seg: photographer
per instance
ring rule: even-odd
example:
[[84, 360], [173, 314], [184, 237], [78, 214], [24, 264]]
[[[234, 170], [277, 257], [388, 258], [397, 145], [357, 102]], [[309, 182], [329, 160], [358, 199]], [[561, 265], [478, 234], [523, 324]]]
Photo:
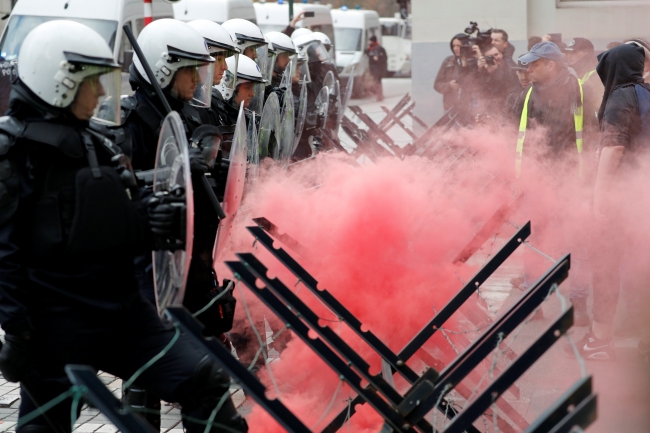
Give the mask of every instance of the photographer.
[[[476, 60], [472, 58], [469, 42], [469, 35], [461, 33], [454, 36], [450, 44], [453, 55], [449, 56], [444, 59], [434, 82], [434, 90], [443, 95], [443, 102], [444, 110], [447, 111], [455, 106], [458, 108], [461, 101], [461, 94], [466, 82], [470, 70], [475, 69]], [[472, 68], [470, 60], [473, 60], [474, 68]]]
[[476, 54], [478, 59], [477, 66], [477, 83], [479, 87], [479, 94], [481, 101], [481, 106], [483, 114], [488, 114], [494, 117], [498, 114], [502, 114], [506, 109], [506, 101], [511, 93], [516, 89], [520, 87], [519, 81], [516, 74], [513, 70], [506, 62], [501, 52], [494, 46], [487, 49], [483, 55], [478, 45], [476, 45], [471, 48]]

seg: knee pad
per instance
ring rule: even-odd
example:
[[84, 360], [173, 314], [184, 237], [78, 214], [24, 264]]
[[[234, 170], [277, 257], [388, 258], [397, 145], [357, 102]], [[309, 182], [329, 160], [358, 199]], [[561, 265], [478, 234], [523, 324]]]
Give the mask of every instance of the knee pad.
[[230, 376], [208, 356], [204, 356], [197, 366], [192, 378], [192, 382], [195, 394], [195, 398], [201, 406], [214, 408], [219, 402], [224, 394], [229, 392], [230, 382]]

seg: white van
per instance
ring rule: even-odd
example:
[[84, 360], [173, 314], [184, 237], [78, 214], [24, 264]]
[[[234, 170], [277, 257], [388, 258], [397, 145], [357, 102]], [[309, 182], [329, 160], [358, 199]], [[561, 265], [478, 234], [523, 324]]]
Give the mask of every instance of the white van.
[[[290, 24], [288, 2], [281, 0], [277, 2], [266, 2], [262, 1], [254, 3], [258, 27], [265, 33], [273, 31], [282, 31]], [[297, 28], [308, 28], [315, 32], [320, 32], [325, 33], [335, 45], [336, 45], [331, 13], [331, 6], [327, 5], [322, 5], [302, 3], [294, 3], [294, 16], [304, 11], [314, 13], [314, 17], [307, 17], [297, 22]]]
[[235, 18], [244, 19], [256, 23], [256, 13], [252, 0], [181, 0], [173, 5], [174, 18], [186, 22], [192, 21], [198, 19], [207, 19], [220, 24], [228, 20]]
[[376, 36], [380, 44], [382, 43], [381, 27], [378, 13], [373, 10], [354, 10], [344, 7], [340, 9], [333, 9], [331, 13], [334, 25], [334, 31], [336, 38], [336, 59], [337, 69], [341, 78], [348, 78], [354, 66], [355, 88], [364, 83], [362, 77], [369, 72], [368, 57], [364, 52], [367, 47], [368, 41], [371, 36]]
[[382, 45], [387, 52], [388, 60], [387, 68], [389, 76], [396, 75], [408, 76], [411, 72], [411, 21], [410, 17], [406, 20], [402, 18], [399, 13], [396, 13], [394, 18], [379, 18], [382, 28]]
[[[115, 61], [124, 65], [126, 51], [130, 52], [132, 48], [121, 27], [126, 24], [130, 26], [136, 37], [144, 27], [144, 6], [142, 0], [18, 0], [11, 12], [0, 40], [0, 55], [4, 60], [0, 66], [1, 70], [0, 80], [9, 82], [10, 62], [17, 60], [23, 40], [32, 29], [47, 21], [62, 19], [77, 21], [97, 31], [106, 41], [113, 51]], [[154, 19], [165, 18], [173, 18], [173, 11], [170, 1], [153, 0], [152, 9]], [[0, 92], [0, 115], [4, 114], [4, 109], [8, 104], [9, 92]], [[129, 89], [128, 82], [123, 75], [123, 94]], [[10, 87], [5, 85], [1, 83], [0, 88], [4, 89]], [[130, 62], [131, 57], [127, 56], [127, 66]]]

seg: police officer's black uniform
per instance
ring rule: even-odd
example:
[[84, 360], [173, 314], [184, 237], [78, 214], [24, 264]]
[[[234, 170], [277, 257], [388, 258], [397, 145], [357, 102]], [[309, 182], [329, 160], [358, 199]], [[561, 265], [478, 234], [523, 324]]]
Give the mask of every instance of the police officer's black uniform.
[[[174, 333], [163, 326], [153, 306], [140, 295], [134, 274], [133, 257], [138, 252], [143, 255], [149, 247], [147, 225], [144, 210], [135, 197], [132, 201], [110, 159], [116, 154], [106, 140], [88, 131], [88, 122], [78, 120], [68, 112], [57, 110], [45, 104], [18, 81], [12, 93], [10, 117], [1, 118], [0, 127], [0, 320], [9, 342], [0, 354], [0, 367], [22, 381], [20, 415], [22, 416], [67, 390], [71, 385], [64, 372], [65, 364], [86, 364], [123, 378], [129, 377], [170, 342]], [[138, 378], [138, 382], [167, 400], [181, 403], [185, 415], [206, 420], [229, 386], [229, 376], [181, 337], [169, 351]], [[215, 420], [246, 432], [246, 423], [237, 414], [231, 401], [227, 400]], [[57, 423], [62, 431], [70, 431], [70, 399], [48, 411], [47, 418]], [[41, 416], [18, 428], [18, 432], [52, 432], [47, 421]], [[188, 423], [188, 431], [204, 431], [204, 426]]]
[[[202, 185], [200, 178], [206, 170], [207, 166], [198, 148], [191, 148], [190, 153], [190, 163], [192, 168], [195, 214], [193, 251], [184, 300], [184, 305], [193, 313], [206, 306], [214, 296], [218, 296], [223, 288], [218, 288], [213, 270], [212, 255], [219, 219]], [[136, 90], [133, 96], [122, 100], [123, 129], [127, 137], [126, 141], [132, 149], [133, 165], [136, 170], [149, 170], [154, 167], [159, 131], [165, 116], [165, 111], [150, 84], [142, 79], [132, 64], [130, 78], [131, 86]], [[205, 333], [217, 336], [231, 329], [236, 299], [230, 294], [225, 294], [209, 309], [197, 317], [206, 327]], [[203, 124], [214, 123], [207, 109], [199, 109], [169, 95], [165, 95], [172, 109], [178, 112], [183, 122], [188, 139]], [[150, 300], [153, 295], [153, 275], [151, 267], [151, 259], [148, 255], [139, 259], [137, 270], [141, 287]], [[212, 186], [219, 192], [223, 191], [223, 181], [219, 181], [220, 155], [214, 165]]]

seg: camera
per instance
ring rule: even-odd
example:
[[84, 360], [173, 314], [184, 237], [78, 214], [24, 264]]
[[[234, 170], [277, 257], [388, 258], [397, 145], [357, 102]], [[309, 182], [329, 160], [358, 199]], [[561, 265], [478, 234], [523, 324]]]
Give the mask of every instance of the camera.
[[[483, 51], [492, 46], [492, 41], [491, 37], [492, 29], [488, 29], [487, 31], [481, 31], [478, 26], [477, 22], [470, 21], [470, 26], [465, 29], [463, 32], [469, 36], [467, 40], [469, 48], [472, 45], [478, 45], [482, 52]], [[471, 47], [470, 49], [470, 56], [471, 54]]]
[[495, 61], [495, 57], [493, 56], [485, 56], [485, 60], [487, 64], [487, 65], [494, 66], [496, 64]]

